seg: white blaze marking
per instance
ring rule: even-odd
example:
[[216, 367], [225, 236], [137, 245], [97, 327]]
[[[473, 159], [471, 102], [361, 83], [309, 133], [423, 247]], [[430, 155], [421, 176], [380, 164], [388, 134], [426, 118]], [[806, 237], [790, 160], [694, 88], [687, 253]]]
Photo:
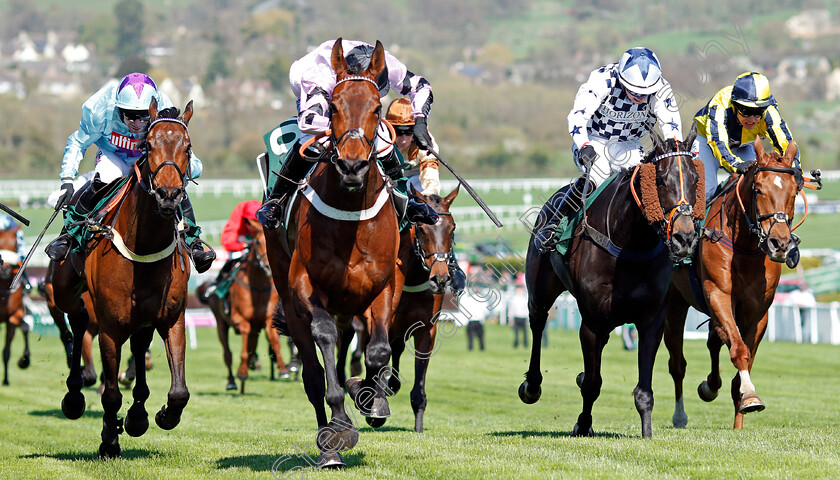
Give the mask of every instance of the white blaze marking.
[[782, 182], [780, 177], [776, 177], [774, 180], [774, 184], [780, 189], [782, 189]]

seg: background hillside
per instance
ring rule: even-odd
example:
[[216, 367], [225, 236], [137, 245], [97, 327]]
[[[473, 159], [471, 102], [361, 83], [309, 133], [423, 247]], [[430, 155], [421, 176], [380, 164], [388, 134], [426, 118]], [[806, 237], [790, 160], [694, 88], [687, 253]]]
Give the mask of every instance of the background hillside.
[[[288, 65], [321, 41], [339, 36], [372, 42], [379, 39], [414, 71], [427, 77], [434, 87], [435, 100], [430, 125], [446, 158], [469, 177], [572, 175], [566, 119], [578, 86], [595, 67], [617, 60], [624, 49], [641, 44], [655, 49], [680, 101], [684, 125], [711, 95], [744, 70], [755, 69], [767, 74], [808, 167], [837, 168], [840, 164], [840, 69], [840, 24], [837, 4], [823, 0], [705, 3], [675, 0], [658, 3], [602, 0], [591, 2], [532, 0], [428, 0], [424, 2], [373, 0], [365, 2], [286, 0], [128, 0], [110, 1], [0, 0], [2, 27], [0, 41], [0, 107], [6, 120], [0, 132], [0, 165], [4, 178], [55, 178], [66, 138], [78, 125], [80, 103], [109, 79], [145, 68], [181, 107], [192, 97], [198, 108], [190, 128], [196, 152], [204, 160], [206, 177], [255, 176], [253, 158], [264, 149], [261, 135], [295, 112], [287, 77]], [[85, 62], [69, 63], [62, 58], [66, 45], [83, 45], [91, 53]], [[29, 40], [34, 51], [28, 58], [19, 52]], [[81, 170], [92, 169], [92, 150]]]

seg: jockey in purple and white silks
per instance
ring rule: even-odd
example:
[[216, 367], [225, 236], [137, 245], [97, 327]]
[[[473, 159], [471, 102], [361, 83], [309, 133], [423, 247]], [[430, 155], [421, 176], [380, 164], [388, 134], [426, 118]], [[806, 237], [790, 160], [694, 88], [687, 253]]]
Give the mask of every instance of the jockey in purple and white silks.
[[[62, 162], [60, 175], [62, 192], [57, 198], [55, 209], [62, 209], [68, 205], [74, 193], [74, 184], [80, 164], [88, 148], [94, 145], [98, 146], [93, 179], [83, 189], [76, 206], [78, 211], [91, 212], [94, 195], [100, 188], [115, 180], [131, 173], [135, 162], [144, 152], [142, 145], [150, 124], [149, 108], [153, 97], [157, 100], [158, 111], [174, 106], [168, 96], [158, 90], [154, 81], [147, 74], [133, 73], [126, 76], [118, 83], [108, 83], [86, 100], [82, 106], [82, 115], [78, 129], [68, 137]], [[199, 273], [207, 270], [215, 257], [213, 249], [205, 250], [206, 243], [196, 239], [191, 246], [191, 255]], [[47, 247], [47, 254], [56, 262], [66, 257], [74, 243], [68, 234], [64, 233]], [[189, 178], [194, 179], [199, 177], [203, 170], [202, 162], [191, 152]], [[190, 201], [186, 196], [182, 206], [185, 215], [195, 224], [195, 220]], [[195, 239], [200, 230], [196, 225]], [[70, 220], [65, 214], [65, 223]]]
[[[304, 134], [285, 160], [269, 197], [258, 213], [258, 217], [266, 228], [278, 228], [283, 202], [301, 182], [310, 169], [312, 164], [299, 155], [299, 146], [312, 136], [330, 129], [329, 104], [332, 93], [336, 85], [336, 75], [331, 66], [331, 53], [336, 40], [327, 40], [290, 66], [289, 78], [292, 90], [297, 98], [299, 130]], [[427, 121], [433, 100], [432, 87], [426, 79], [409, 71], [405, 65], [389, 52], [384, 52], [386, 67], [376, 80], [380, 97], [386, 96], [391, 89], [411, 99], [412, 112], [415, 121], [414, 134], [417, 143], [426, 149], [433, 145], [427, 126]], [[350, 72], [362, 72], [369, 64], [375, 47], [363, 42], [342, 39], [342, 47]], [[404, 178], [399, 159], [391, 145], [377, 155], [388, 175], [395, 180]], [[428, 205], [409, 200], [407, 215], [412, 222], [436, 223], [438, 217]], [[377, 139], [390, 137], [387, 128], [380, 124], [377, 133]]]

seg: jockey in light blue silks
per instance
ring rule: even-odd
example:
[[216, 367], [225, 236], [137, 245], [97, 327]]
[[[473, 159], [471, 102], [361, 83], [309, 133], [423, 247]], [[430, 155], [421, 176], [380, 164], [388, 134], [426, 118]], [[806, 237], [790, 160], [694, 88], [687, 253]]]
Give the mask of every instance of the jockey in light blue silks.
[[[68, 137], [61, 166], [61, 193], [56, 202], [56, 210], [67, 207], [74, 193], [74, 180], [78, 173], [78, 168], [87, 149], [94, 144], [98, 147], [94, 177], [84, 188], [75, 207], [85, 213], [92, 211], [94, 194], [105, 185], [132, 172], [134, 162], [144, 154], [142, 145], [150, 124], [149, 108], [153, 97], [157, 100], [158, 111], [173, 107], [171, 100], [163, 93], [158, 91], [155, 82], [148, 76], [141, 73], [133, 73], [124, 77], [119, 84], [108, 83], [86, 100], [82, 106], [82, 116], [78, 130]], [[194, 232], [187, 232], [187, 238], [195, 238], [190, 247], [190, 255], [199, 273], [206, 271], [215, 259], [215, 252], [197, 237], [199, 232], [189, 198], [185, 197], [182, 207], [185, 216], [192, 222]], [[46, 248], [51, 259], [58, 261], [66, 258], [74, 242], [66, 230], [69, 215], [65, 215], [65, 231]], [[201, 175], [203, 168], [201, 161], [191, 152], [189, 178], [194, 179]]]

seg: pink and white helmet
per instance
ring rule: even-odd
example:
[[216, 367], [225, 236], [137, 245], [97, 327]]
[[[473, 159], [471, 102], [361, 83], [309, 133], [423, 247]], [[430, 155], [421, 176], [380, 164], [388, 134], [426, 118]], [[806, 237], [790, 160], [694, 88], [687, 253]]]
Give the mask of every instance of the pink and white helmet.
[[140, 73], [131, 73], [123, 78], [118, 87], [115, 102], [117, 107], [126, 110], [148, 110], [152, 99], [157, 94], [157, 88], [155, 83], [148, 75]]

